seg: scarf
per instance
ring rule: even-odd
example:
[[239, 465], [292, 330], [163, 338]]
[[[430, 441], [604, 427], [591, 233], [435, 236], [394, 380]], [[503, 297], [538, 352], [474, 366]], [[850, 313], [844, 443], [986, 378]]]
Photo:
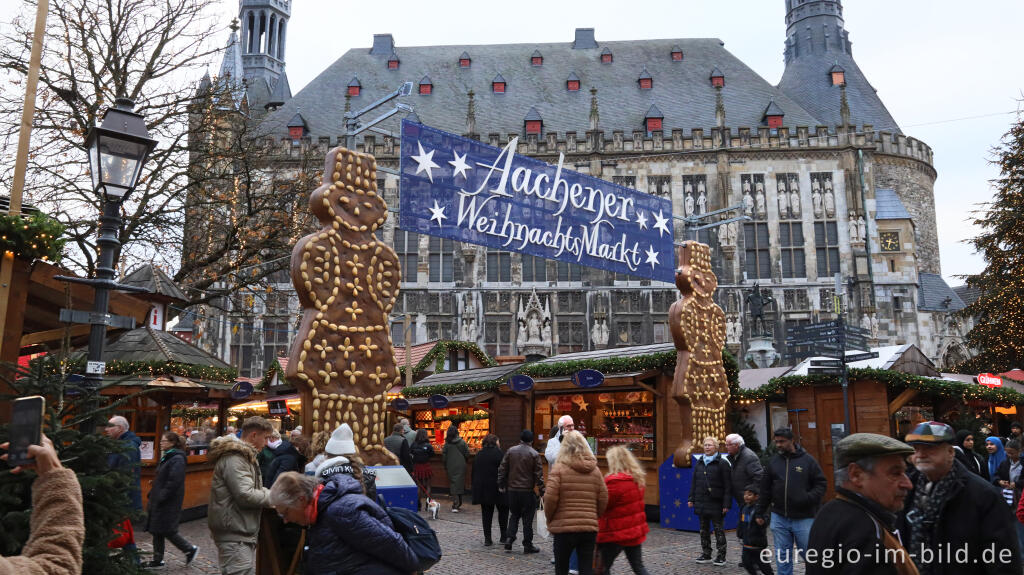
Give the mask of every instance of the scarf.
[[[916, 481], [913, 508], [907, 513], [907, 522], [911, 525], [910, 550], [917, 557], [921, 557], [923, 548], [934, 549], [934, 527], [938, 522], [947, 503], [962, 489], [966, 479], [964, 475], [966, 468], [954, 461], [950, 472], [933, 484], [929, 493], [928, 488], [930, 483], [926, 475], [922, 472]], [[920, 565], [920, 572], [925, 575], [933, 572], [935, 562]]]
[[703, 454], [702, 456], [704, 464], [707, 465], [714, 461], [718, 454], [717, 453], [712, 455]]
[[181, 453], [181, 451], [175, 448], [172, 448], [165, 451], [161, 457], [160, 462], [162, 464], [170, 457], [176, 453]]
[[986, 437], [986, 442], [992, 442], [996, 447], [996, 451], [988, 456], [988, 462], [989, 476], [994, 480], [997, 476], [997, 472], [1002, 462], [1007, 459], [1001, 438], [994, 436]]

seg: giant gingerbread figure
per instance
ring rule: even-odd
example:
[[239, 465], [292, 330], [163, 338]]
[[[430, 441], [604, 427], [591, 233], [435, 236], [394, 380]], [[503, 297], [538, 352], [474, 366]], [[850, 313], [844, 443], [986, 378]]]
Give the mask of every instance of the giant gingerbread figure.
[[342, 423], [349, 423], [365, 462], [372, 464], [394, 464], [398, 461], [382, 446], [385, 437], [386, 393], [399, 380], [387, 320], [398, 293], [400, 270], [394, 250], [373, 235], [387, 218], [387, 205], [377, 191], [375, 158], [338, 147], [327, 153], [323, 184], [310, 195], [310, 208], [323, 227], [298, 241], [291, 256], [291, 276], [305, 313], [293, 346], [285, 376], [299, 387], [304, 399], [303, 423], [312, 431], [331, 430]]
[[670, 327], [677, 353], [672, 395], [679, 408], [682, 425], [681, 443], [674, 454], [673, 464], [678, 467], [690, 467], [692, 451], [700, 446], [704, 437], [716, 437], [723, 442], [725, 434], [725, 409], [730, 395], [721, 353], [725, 342], [725, 318], [723, 310], [711, 299], [718, 284], [711, 267], [709, 246], [693, 241], [687, 241], [677, 248], [677, 260], [676, 285], [684, 297], [672, 304], [669, 310]]

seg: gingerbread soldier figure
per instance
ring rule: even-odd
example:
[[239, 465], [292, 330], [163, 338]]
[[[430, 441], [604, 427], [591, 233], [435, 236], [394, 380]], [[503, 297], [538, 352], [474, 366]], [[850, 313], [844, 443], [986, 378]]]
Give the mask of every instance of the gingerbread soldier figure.
[[323, 184], [310, 195], [310, 208], [323, 227], [298, 241], [291, 256], [291, 276], [305, 313], [292, 348], [286, 375], [301, 391], [304, 402], [303, 424], [312, 431], [331, 430], [342, 423], [349, 423], [364, 460], [369, 464], [397, 464], [397, 459], [384, 447], [387, 392], [401, 377], [395, 363], [387, 319], [398, 293], [401, 272], [394, 250], [373, 235], [387, 217], [387, 205], [376, 189], [376, 162], [371, 155], [356, 153], [340, 147], [327, 153]]
[[712, 296], [718, 284], [711, 267], [710, 246], [693, 241], [687, 241], [677, 249], [676, 285], [684, 297], [671, 305], [669, 312], [670, 326], [677, 353], [672, 395], [679, 408], [682, 425], [681, 443], [674, 453], [673, 464], [678, 467], [690, 467], [692, 451], [701, 445], [703, 438], [712, 436], [724, 442], [725, 430], [725, 409], [730, 395], [721, 353], [725, 342], [725, 316], [723, 310], [713, 301]]

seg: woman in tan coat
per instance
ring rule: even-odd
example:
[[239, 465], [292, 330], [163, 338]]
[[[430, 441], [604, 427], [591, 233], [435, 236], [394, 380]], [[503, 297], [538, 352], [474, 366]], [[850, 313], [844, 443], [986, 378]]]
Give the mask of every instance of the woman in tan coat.
[[558, 456], [549, 473], [547, 487], [543, 498], [549, 531], [554, 535], [555, 568], [556, 575], [568, 575], [570, 554], [575, 550], [580, 558], [580, 575], [591, 575], [596, 539], [599, 528], [598, 517], [603, 514], [608, 501], [608, 490], [594, 457], [580, 432], [570, 431], [563, 436]]

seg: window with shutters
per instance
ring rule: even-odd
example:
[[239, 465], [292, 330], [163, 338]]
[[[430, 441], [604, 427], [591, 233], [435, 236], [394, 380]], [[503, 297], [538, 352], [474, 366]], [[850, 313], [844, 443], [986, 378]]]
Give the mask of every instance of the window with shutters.
[[817, 274], [819, 278], [826, 278], [831, 277], [840, 272], [839, 243], [837, 226], [836, 222], [814, 222], [817, 268]]
[[511, 256], [510, 252], [488, 249], [487, 252], [487, 282], [511, 282]]
[[522, 254], [522, 282], [547, 282], [546, 267], [547, 259], [526, 254]]
[[801, 222], [781, 222], [779, 225], [782, 271], [783, 278], [806, 278], [806, 272], [803, 230]]
[[749, 222], [744, 224], [745, 256], [745, 269], [748, 279], [770, 279], [769, 231], [768, 224], [761, 222]]
[[419, 235], [413, 232], [396, 229], [394, 236], [394, 249], [399, 261], [402, 277], [402, 281], [411, 282], [417, 282], [417, 268], [418, 262], [419, 240]]

